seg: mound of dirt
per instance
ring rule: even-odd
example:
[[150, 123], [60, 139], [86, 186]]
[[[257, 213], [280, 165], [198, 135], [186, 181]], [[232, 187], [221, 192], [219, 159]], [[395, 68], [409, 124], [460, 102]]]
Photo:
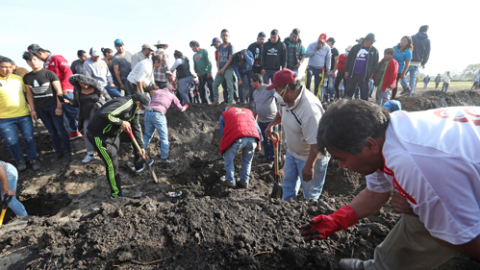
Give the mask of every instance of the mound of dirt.
[[[9, 219], [0, 230], [0, 269], [257, 269], [338, 269], [337, 261], [345, 256], [366, 259], [373, 258], [373, 250], [385, 237], [401, 216], [388, 205], [371, 217], [361, 220], [359, 225], [335, 234], [327, 240], [304, 243], [300, 235], [300, 226], [316, 215], [329, 214], [350, 201], [365, 185], [365, 177], [341, 168], [334, 161], [330, 162], [323, 195], [318, 203], [298, 197], [298, 202], [288, 202], [270, 198], [273, 182], [272, 172], [268, 165], [256, 161], [262, 154], [257, 152], [252, 165], [252, 177], [249, 189], [232, 189], [221, 186], [218, 180], [225, 172], [223, 160], [211, 162], [219, 156], [220, 134], [218, 120], [225, 107], [192, 104], [184, 114], [170, 108], [167, 117], [169, 128], [170, 158], [176, 159], [173, 165], [153, 164], [160, 183], [154, 183], [147, 171], [135, 176], [128, 167], [133, 149], [129, 144], [121, 144], [120, 173], [123, 179], [126, 197], [115, 200], [108, 199], [109, 188], [101, 161], [97, 160], [85, 165], [81, 163], [84, 153], [83, 140], [73, 141], [73, 147], [76, 151], [72, 162], [67, 166], [47, 163], [52, 147], [43, 129], [36, 136], [43, 167], [38, 173], [28, 170], [19, 174], [19, 199], [24, 202], [31, 217]], [[480, 261], [460, 256], [441, 269], [475, 269], [480, 267]], [[156, 134], [149, 147], [150, 156], [159, 158], [159, 138]], [[179, 192], [183, 195], [171, 198], [167, 192]], [[240, 159], [236, 159], [236, 174], [240, 171]]]
[[396, 99], [401, 102], [402, 106], [402, 110], [411, 111], [416, 111], [432, 109], [444, 107], [463, 106], [480, 106], [480, 91], [463, 90], [465, 91], [450, 92], [434, 91], [429, 91], [417, 93], [412, 96], [403, 96]]

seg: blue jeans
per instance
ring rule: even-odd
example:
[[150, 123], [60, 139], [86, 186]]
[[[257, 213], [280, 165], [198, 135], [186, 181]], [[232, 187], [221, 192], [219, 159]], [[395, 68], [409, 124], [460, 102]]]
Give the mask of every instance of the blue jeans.
[[311, 90], [310, 86], [312, 81], [312, 77], [314, 77], [314, 90], [312, 91], [320, 100], [321, 96], [321, 87], [324, 83], [325, 69], [319, 68], [315, 68], [308, 66], [306, 70], [306, 80], [305, 84], [307, 88]]
[[[233, 101], [234, 99], [237, 103], [239, 102], [238, 91], [236, 76], [235, 75], [234, 76], [235, 72], [232, 72], [233, 80]], [[227, 80], [225, 79], [222, 83], [223, 94], [224, 98], [224, 102], [227, 102], [229, 98], [229, 94]], [[213, 88], [213, 83], [212, 86]], [[230, 104], [232, 104], [231, 102]], [[211, 92], [212, 94], [212, 91]], [[219, 99], [219, 96], [218, 97]]]
[[[270, 138], [265, 136], [265, 131], [268, 126], [271, 122], [264, 123], [258, 122], [258, 124], [261, 130], [263, 136], [263, 140], [262, 144], [264, 151], [265, 158], [270, 162], [274, 162], [274, 145]], [[273, 127], [273, 132], [278, 132], [278, 127], [277, 125]]]
[[444, 81], [442, 88], [442, 90], [440, 91], [444, 92], [442, 91], [446, 92], [447, 92], [447, 91], [449, 87], [449, 83], [445, 83]]
[[180, 79], [179, 80], [179, 91], [182, 98], [181, 103], [182, 101], [182, 105], [184, 105], [190, 103], [189, 96], [190, 90], [188, 86], [189, 86], [192, 81], [193, 77], [191, 76], [187, 76], [187, 77]]
[[[328, 86], [326, 87], [323, 86], [321, 87], [323, 100], [326, 101], [327, 101], [329, 97], [331, 99], [335, 98], [335, 85], [332, 74], [328, 78]], [[328, 89], [328, 93], [327, 91]]]
[[364, 100], [368, 101], [369, 91], [368, 84], [369, 83], [365, 81], [365, 74], [354, 74], [352, 77], [348, 78], [346, 88], [346, 97], [351, 99], [353, 95], [358, 86], [360, 89], [360, 98]]
[[321, 194], [325, 180], [326, 173], [330, 156], [328, 155], [322, 159], [317, 160], [314, 165], [314, 173], [313, 180], [309, 182], [304, 182], [303, 180], [302, 171], [306, 163], [306, 161], [293, 157], [287, 150], [285, 165], [283, 185], [283, 200], [287, 201], [296, 200], [296, 197], [301, 185], [304, 193], [304, 198], [311, 198], [317, 201]]
[[402, 87], [403, 85], [404, 89], [407, 84], [406, 76], [409, 72], [410, 78], [409, 83], [409, 87], [410, 91], [406, 93], [407, 96], [411, 95], [413, 92], [416, 86], [416, 78], [419, 72], [419, 66], [409, 66], [409, 67], [405, 74], [405, 78], [403, 79], [402, 80]]
[[250, 177], [251, 165], [256, 147], [257, 147], [257, 142], [255, 138], [251, 137], [245, 137], [238, 139], [225, 151], [223, 155], [225, 163], [226, 175], [225, 177], [227, 182], [232, 185], [236, 185], [236, 181], [234, 175], [235, 172], [234, 159], [237, 153], [242, 152], [242, 169], [240, 175], [240, 182], [244, 185], [248, 185]]
[[[18, 173], [16, 168], [12, 165], [8, 164], [6, 168], [5, 167], [8, 179], [8, 182], [9, 188], [15, 191], [16, 193], [17, 185]], [[8, 206], [17, 216], [26, 216], [28, 215], [22, 203], [17, 200], [17, 196], [15, 195], [10, 202]], [[3, 201], [4, 195], [4, 191], [2, 186], [0, 183], [0, 195]]]
[[273, 80], [274, 74], [279, 70], [265, 70], [265, 75], [263, 76], [264, 84], [268, 85], [269, 83], [270, 85], [269, 80], [270, 79], [271, 79], [273, 84]]
[[292, 71], [298, 76], [298, 69], [293, 69]]
[[18, 162], [25, 160], [18, 141], [17, 128], [20, 129], [26, 148], [28, 159], [30, 162], [37, 159], [37, 152], [33, 129], [33, 123], [30, 115], [14, 118], [0, 119], [0, 132], [4, 138], [6, 144], [13, 158]]
[[120, 97], [124, 96], [121, 92], [114, 87], [115, 88], [112, 88], [107, 85], [106, 87], [105, 85], [105, 89], [112, 98]]
[[[54, 148], [57, 153], [63, 153], [63, 151], [71, 152], [69, 136], [65, 128], [63, 118], [62, 116], [57, 116], [55, 113], [56, 106], [52, 106], [36, 110], [38, 116], [42, 121], [47, 129], [52, 140]], [[61, 140], [63, 143], [63, 149], [60, 142]]]
[[169, 155], [168, 131], [167, 125], [167, 121], [165, 115], [159, 112], [150, 111], [146, 111], [144, 119], [145, 132], [144, 137], [144, 147], [146, 151], [148, 146], [148, 145], [153, 136], [156, 128], [159, 135], [161, 141], [160, 142], [161, 153], [160, 155], [162, 159], [167, 159]]
[[[65, 104], [62, 104], [62, 108], [63, 112], [64, 122], [68, 124], [69, 131], [72, 132], [78, 132], [78, 119], [79, 109]], [[64, 93], [63, 97], [69, 101], [73, 101], [74, 97], [73, 93], [69, 92], [69, 93], [65, 95]]]
[[131, 95], [128, 88], [128, 83], [126, 82], [128, 82], [127, 78], [123, 79], [122, 78], [122, 82], [125, 87], [126, 88], [122, 90], [125, 90], [125, 96], [127, 96]]

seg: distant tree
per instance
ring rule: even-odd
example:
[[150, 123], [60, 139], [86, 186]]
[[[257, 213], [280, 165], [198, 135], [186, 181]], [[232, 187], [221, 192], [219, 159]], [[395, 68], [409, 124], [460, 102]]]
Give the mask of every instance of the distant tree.
[[462, 73], [462, 77], [465, 79], [473, 79], [475, 74], [476, 73], [477, 73], [480, 68], [480, 63], [476, 64], [471, 64], [464, 69]]

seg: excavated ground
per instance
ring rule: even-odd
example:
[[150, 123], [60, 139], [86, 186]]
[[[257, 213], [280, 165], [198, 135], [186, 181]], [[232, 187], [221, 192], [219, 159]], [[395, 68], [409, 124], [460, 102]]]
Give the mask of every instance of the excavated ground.
[[[85, 165], [80, 162], [85, 152], [82, 140], [73, 141], [75, 152], [74, 160], [67, 166], [61, 162], [49, 164], [48, 159], [52, 154], [52, 145], [43, 127], [37, 128], [36, 137], [42, 168], [39, 172], [27, 171], [20, 173], [18, 195], [31, 216], [17, 219], [9, 212], [5, 224], [0, 230], [0, 269], [258, 269], [338, 269], [337, 263], [340, 258], [353, 257], [363, 259], [373, 258], [373, 250], [385, 237], [400, 217], [389, 204], [373, 216], [362, 220], [356, 226], [335, 234], [327, 240], [305, 244], [299, 234], [299, 227], [315, 215], [331, 213], [351, 200], [366, 184], [362, 176], [340, 168], [333, 162], [329, 163], [324, 192], [320, 200], [315, 202], [299, 198], [297, 203], [270, 198], [273, 181], [272, 172], [267, 165], [257, 162], [262, 153], [257, 153], [252, 166], [252, 180], [249, 189], [231, 189], [220, 186], [218, 179], [225, 173], [223, 161], [209, 162], [219, 156], [219, 144], [221, 136], [218, 126], [218, 119], [224, 108], [198, 105], [193, 104], [184, 114], [171, 109], [167, 114], [171, 155], [176, 160], [173, 165], [153, 164], [160, 183], [155, 183], [147, 172], [136, 175], [128, 170], [132, 147], [123, 143], [120, 165], [127, 197], [113, 201], [108, 198], [109, 188], [102, 163], [99, 159]], [[414, 97], [399, 98], [405, 110], [413, 111], [448, 106], [480, 105], [480, 94], [474, 91], [461, 91], [449, 94], [430, 91]], [[459, 255], [439, 269], [480, 269], [480, 261]], [[150, 155], [158, 159], [159, 141], [156, 134], [150, 146]], [[171, 198], [167, 192], [182, 192], [181, 197]], [[4, 143], [1, 143], [2, 153], [8, 153]], [[10, 157], [5, 154], [2, 160], [11, 161]], [[238, 159], [236, 170], [240, 170]]]

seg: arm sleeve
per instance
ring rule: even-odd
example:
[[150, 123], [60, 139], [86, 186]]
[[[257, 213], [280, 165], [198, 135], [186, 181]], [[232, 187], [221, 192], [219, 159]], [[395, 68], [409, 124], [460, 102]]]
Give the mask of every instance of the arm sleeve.
[[73, 90], [73, 87], [68, 80], [71, 75], [72, 77], [72, 71], [69, 66], [67, 61], [64, 57], [57, 56], [56, 59], [56, 63], [58, 66], [60, 73], [61, 80], [60, 81], [62, 89], [63, 90]]
[[198, 72], [196, 60], [195, 62], [195, 56], [194, 54], [192, 61], [193, 59], [194, 68], [194, 72], [197, 73]]
[[332, 67], [331, 66], [331, 60], [332, 56], [331, 49], [329, 49], [326, 56], [326, 61], [325, 65], [326, 67], [326, 71], [328, 72], [330, 71]]
[[372, 191], [378, 193], [385, 193], [390, 191], [393, 189], [393, 185], [391, 181], [390, 181], [386, 178], [384, 173], [378, 170], [372, 174], [366, 176], [366, 180], [367, 188]]
[[211, 74], [212, 70], [212, 65], [210, 57], [210, 55], [209, 55], [207, 50], [205, 50], [204, 53], [204, 57], [206, 57], [208, 64], [207, 68], [208, 74]]
[[302, 44], [301, 51], [301, 55], [307, 54], [306, 53], [306, 51], [304, 46]]
[[223, 134], [225, 122], [224, 121], [223, 115], [221, 115], [219, 120], [220, 130], [222, 134], [223, 137], [224, 132]]
[[182, 59], [178, 58], [177, 58], [172, 66], [170, 70], [171, 72], [175, 71], [176, 68], [183, 63]]
[[412, 60], [412, 52], [411, 50], [407, 50], [405, 51], [406, 53], [405, 61]]
[[117, 116], [121, 114], [123, 111], [127, 110], [131, 110], [131, 106], [126, 106], [126, 108], [125, 109], [126, 102], [122, 100], [117, 99], [111, 103], [109, 103], [109, 106], [103, 108], [102, 112], [97, 116], [103, 119], [105, 119], [112, 123], [112, 124], [120, 126], [123, 122], [123, 120], [119, 119]]
[[248, 53], [245, 56], [245, 58], [249, 66], [252, 66], [254, 62], [253, 54], [248, 50], [244, 50]]
[[107, 79], [108, 83], [113, 83], [112, 75], [107, 65], [106, 64], [106, 69]]
[[83, 67], [87, 73], [88, 72], [90, 75], [91, 77], [93, 74], [91, 67], [87, 62], [88, 61], [85, 61]]
[[257, 130], [259, 134], [260, 142], [262, 142], [264, 140], [263, 135], [259, 126], [256, 120], [254, 119], [257, 129]]
[[182, 112], [184, 111], [184, 107], [181, 104], [179, 100], [175, 95], [171, 94], [172, 98], [172, 102], [176, 108], [177, 110]]
[[266, 57], [267, 50], [264, 49], [265, 45], [264, 45], [261, 52], [261, 69], [265, 69], [265, 65]]
[[287, 66], [287, 51], [285, 43], [282, 42], [283, 49], [282, 56], [281, 60], [282, 68], [286, 68]]
[[429, 40], [428, 43], [423, 54], [422, 59], [422, 63], [421, 61], [422, 66], [426, 64], [428, 62], [431, 49], [430, 42]]
[[131, 124], [132, 132], [140, 148], [140, 149], [144, 149], [144, 144], [143, 137], [138, 114], [137, 113], [134, 119], [133, 119]]
[[314, 55], [316, 51], [315, 50], [315, 44], [313, 43], [309, 45], [306, 52], [306, 56], [307, 58], [312, 56]]
[[[146, 77], [148, 76], [148, 72], [144, 66], [141, 66], [141, 67], [140, 71], [136, 74], [135, 79], [136, 82], [143, 82]], [[140, 62], [139, 64], [141, 64]]]
[[312, 104], [312, 116], [307, 118], [305, 122], [303, 123], [302, 124], [302, 133], [306, 142], [311, 145], [316, 144], [317, 144], [317, 140], [318, 124], [322, 115], [321, 110], [322, 109], [315, 110], [314, 106], [318, 106], [314, 104]]

